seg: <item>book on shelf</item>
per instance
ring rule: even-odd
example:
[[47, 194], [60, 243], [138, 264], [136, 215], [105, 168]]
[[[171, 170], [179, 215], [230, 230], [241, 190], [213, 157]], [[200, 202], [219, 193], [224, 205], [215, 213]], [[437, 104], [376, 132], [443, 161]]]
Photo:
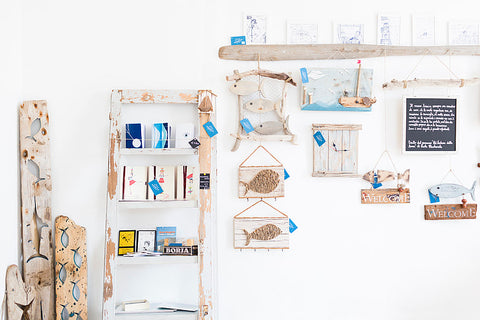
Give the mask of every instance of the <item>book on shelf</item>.
[[147, 299], [143, 299], [141, 300], [137, 300], [125, 301], [121, 303], [122, 309], [124, 311], [129, 312], [142, 310], [146, 310], [150, 309], [150, 304]]
[[124, 166], [123, 175], [123, 185], [122, 200], [147, 200], [147, 167], [143, 166]]
[[126, 143], [125, 147], [128, 148], [135, 148], [133, 149], [145, 148], [145, 127], [143, 124], [139, 123], [127, 123], [125, 126], [125, 139]]
[[156, 228], [156, 240], [157, 244], [156, 247], [158, 252], [163, 252], [163, 248], [165, 243], [174, 242], [176, 241], [176, 227], [174, 226], [161, 226]]

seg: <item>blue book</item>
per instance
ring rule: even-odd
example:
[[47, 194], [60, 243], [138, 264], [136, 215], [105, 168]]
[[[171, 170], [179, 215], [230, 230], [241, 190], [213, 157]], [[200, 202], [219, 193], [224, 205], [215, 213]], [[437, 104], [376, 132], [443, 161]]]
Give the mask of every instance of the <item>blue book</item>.
[[165, 227], [157, 227], [156, 230], [156, 242], [157, 240], [156, 248], [158, 252], [162, 252], [164, 245], [164, 239], [168, 239], [169, 243], [175, 243], [176, 239], [176, 227], [174, 226], [169, 226]]
[[144, 148], [145, 146], [145, 128], [143, 124], [139, 123], [128, 123], [130, 124], [126, 124], [126, 148]]
[[171, 132], [171, 128], [169, 127], [168, 123], [154, 123], [152, 129], [152, 147], [155, 148], [169, 148], [169, 141]]

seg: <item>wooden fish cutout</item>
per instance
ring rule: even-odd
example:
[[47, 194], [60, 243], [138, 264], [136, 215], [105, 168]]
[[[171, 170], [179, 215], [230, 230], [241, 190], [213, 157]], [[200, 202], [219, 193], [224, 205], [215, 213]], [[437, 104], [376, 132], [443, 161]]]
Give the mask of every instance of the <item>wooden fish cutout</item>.
[[239, 182], [245, 186], [245, 190], [244, 195], [246, 195], [249, 190], [251, 190], [258, 193], [267, 194], [275, 190], [280, 182], [280, 178], [278, 173], [270, 169], [265, 169], [258, 172], [251, 181], [247, 183], [242, 181]]
[[78, 251], [81, 248], [76, 248], [78, 249], [71, 249], [74, 253], [73, 260], [75, 265], [79, 268], [81, 267], [82, 263], [82, 258]]
[[371, 183], [378, 183], [395, 180], [397, 178], [406, 182], [407, 183], [409, 182], [410, 174], [410, 169], [408, 169], [402, 174], [398, 173], [396, 177], [395, 172], [384, 170], [372, 170], [363, 175], [363, 179]]
[[281, 229], [277, 226], [273, 224], [267, 224], [263, 226], [258, 228], [252, 232], [250, 233], [245, 230], [246, 229], [243, 230], [246, 236], [246, 242], [245, 246], [249, 246], [251, 239], [266, 241], [267, 240], [271, 240], [275, 238], [281, 234]]
[[68, 248], [67, 247], [69, 243], [69, 237], [67, 233], [66, 232], [68, 228], [68, 227], [64, 229], [59, 229], [62, 231], [61, 240], [60, 238], [61, 243], [64, 248]]
[[59, 304], [63, 307], [61, 313], [61, 320], [68, 320], [70, 317], [67, 307], [68, 304], [62, 305], [63, 304]]
[[32, 184], [36, 184], [39, 182], [43, 180], [45, 180], [45, 178], [40, 177], [40, 169], [37, 163], [34, 161], [28, 158], [27, 167], [30, 173], [36, 177], [38, 179]]
[[33, 215], [30, 224], [29, 223], [31, 233], [30, 234], [31, 239], [27, 241], [33, 243], [33, 248], [36, 252], [27, 259], [27, 263], [36, 258], [41, 258], [47, 260], [48, 260], [48, 257], [40, 253], [41, 236], [41, 229], [46, 226], [41, 220], [38, 216], [36, 208], [36, 200], [34, 197], [34, 206], [35, 204]]
[[272, 111], [276, 109], [276, 106], [274, 102], [270, 100], [262, 98], [258, 98], [250, 101], [244, 104], [244, 108], [249, 111], [251, 112], [258, 113], [264, 113]]
[[277, 133], [283, 129], [284, 127], [282, 122], [278, 121], [267, 121], [262, 123], [254, 128], [255, 132], [256, 132], [263, 135], [271, 135]]
[[77, 284], [78, 282], [79, 281], [75, 282], [71, 281], [72, 285], [73, 283], [72, 291], [72, 295], [76, 302], [77, 301], [80, 299], [80, 289]]
[[65, 264], [59, 263], [61, 266], [58, 277], [62, 284], [64, 284], [67, 276], [67, 274], [65, 266], [68, 262], [63, 263]]
[[41, 127], [41, 122], [40, 118], [38, 118], [33, 121], [32, 121], [30, 129], [31, 132], [30, 135], [25, 137], [26, 138], [31, 139], [36, 142], [37, 142], [35, 135], [40, 131]]
[[470, 194], [473, 200], [475, 201], [475, 193], [474, 195], [476, 185], [476, 181], [474, 181], [471, 189], [467, 189], [467, 188], [461, 185], [457, 184], [441, 184], [435, 185], [429, 188], [429, 193], [433, 195], [438, 198], [455, 198], [466, 194]]
[[230, 91], [235, 94], [240, 96], [249, 95], [254, 93], [258, 91], [262, 92], [263, 88], [263, 82], [260, 83], [260, 85], [256, 82], [255, 81], [243, 80], [239, 80], [235, 82], [230, 86]]
[[34, 300], [31, 301], [31, 302], [26, 305], [18, 304], [20, 303], [15, 303], [17, 307], [21, 309], [22, 311], [22, 313], [21, 320], [29, 320], [31, 319], [29, 313], [31, 307]]

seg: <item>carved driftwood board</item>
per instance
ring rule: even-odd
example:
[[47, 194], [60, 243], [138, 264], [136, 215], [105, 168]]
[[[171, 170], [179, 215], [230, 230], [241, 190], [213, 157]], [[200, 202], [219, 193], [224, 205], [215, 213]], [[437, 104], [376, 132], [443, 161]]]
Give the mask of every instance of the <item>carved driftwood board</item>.
[[79, 319], [78, 317], [84, 320], [88, 319], [87, 300], [87, 263], [86, 230], [84, 227], [76, 225], [72, 220], [65, 216], [58, 216], [55, 220], [55, 254], [56, 265], [55, 272], [56, 294], [56, 320], [65, 320], [70, 318]]
[[12, 265], [7, 268], [6, 275], [6, 286], [7, 308], [7, 319], [19, 320], [26, 319], [34, 319], [32, 313], [33, 309], [32, 308], [33, 302], [36, 296], [35, 289], [26, 285], [22, 279], [21, 273], [16, 265]]
[[343, 176], [358, 177], [358, 147], [359, 131], [363, 127], [360, 125], [312, 124], [313, 134], [320, 132], [325, 141], [320, 147], [315, 139], [313, 139], [313, 177], [325, 177], [332, 176], [341, 177]]
[[[287, 215], [262, 200], [261, 200], [234, 216], [234, 249], [289, 249], [289, 219]], [[274, 209], [279, 214], [276, 216], [267, 217], [245, 216], [241, 216], [247, 211], [259, 203], [263, 203]]]
[[477, 204], [466, 204], [465, 208], [460, 204], [442, 204], [438, 205], [425, 205], [424, 210], [425, 216], [425, 220], [445, 220], [468, 219], [476, 219]]
[[[216, 96], [210, 90], [201, 90], [197, 91], [191, 90], [182, 91], [162, 90], [113, 90], [111, 100], [110, 123], [110, 143], [108, 171], [108, 195], [107, 200], [106, 223], [104, 279], [103, 304], [103, 320], [110, 320], [115, 318], [115, 276], [116, 270], [115, 265], [118, 229], [116, 225], [117, 211], [117, 203], [120, 194], [121, 176], [118, 171], [119, 165], [121, 135], [120, 120], [122, 104], [164, 104], [191, 104], [198, 109], [199, 119], [198, 126], [203, 129], [203, 124], [215, 121]], [[198, 229], [199, 247], [198, 259], [199, 263], [199, 319], [204, 320], [208, 315], [209, 319], [215, 319], [216, 309], [214, 303], [213, 277], [214, 265], [215, 228], [216, 166], [216, 137], [210, 138], [205, 130], [201, 129], [199, 139], [201, 144], [198, 148], [200, 174], [209, 174], [209, 189], [199, 189], [199, 225]]]
[[361, 189], [361, 204], [389, 204], [406, 203], [410, 203], [410, 191], [407, 187], [401, 191], [395, 188], [388, 188], [384, 189]]
[[52, 188], [50, 175], [49, 120], [46, 101], [40, 100], [38, 101], [26, 101], [20, 107], [19, 121], [20, 137], [20, 166], [21, 188], [21, 206], [23, 257], [23, 274], [27, 287], [34, 287], [35, 297], [31, 307], [31, 319], [55, 319], [54, 261], [52, 244], [51, 209], [51, 192]]

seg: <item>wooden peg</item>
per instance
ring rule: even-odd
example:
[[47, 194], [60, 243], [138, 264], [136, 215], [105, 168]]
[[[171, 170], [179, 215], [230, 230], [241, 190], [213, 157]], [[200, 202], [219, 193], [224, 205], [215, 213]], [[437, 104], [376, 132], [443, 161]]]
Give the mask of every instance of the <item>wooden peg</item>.
[[467, 200], [466, 199], [462, 199], [462, 208], [466, 208], [467, 206]]

